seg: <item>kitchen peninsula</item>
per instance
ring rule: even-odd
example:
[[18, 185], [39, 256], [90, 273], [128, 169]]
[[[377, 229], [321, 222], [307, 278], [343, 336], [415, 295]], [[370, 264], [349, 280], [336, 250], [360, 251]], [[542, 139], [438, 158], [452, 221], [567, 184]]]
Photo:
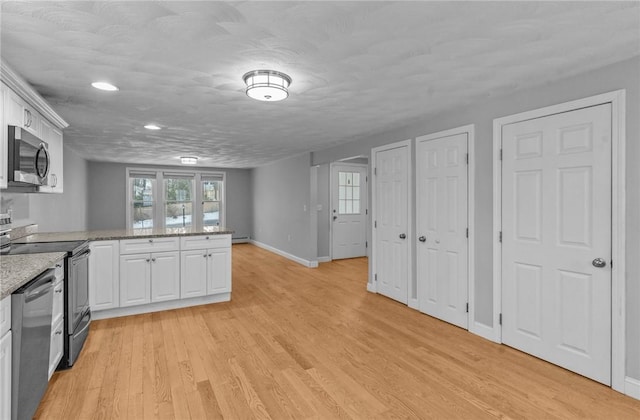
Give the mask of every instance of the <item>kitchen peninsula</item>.
[[165, 310], [197, 305], [229, 301], [231, 297], [231, 238], [232, 230], [221, 227], [206, 227], [199, 229], [187, 228], [138, 229], [132, 230], [123, 229], [67, 232], [36, 233], [17, 239], [14, 243], [51, 242], [89, 240], [91, 251], [89, 265], [89, 298], [93, 319], [99, 319]]

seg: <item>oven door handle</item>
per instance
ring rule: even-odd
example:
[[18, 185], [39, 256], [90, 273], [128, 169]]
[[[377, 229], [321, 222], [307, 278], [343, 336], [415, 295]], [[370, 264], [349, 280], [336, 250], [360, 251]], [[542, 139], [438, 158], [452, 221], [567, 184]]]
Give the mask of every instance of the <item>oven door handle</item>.
[[84, 320], [84, 319], [88, 317], [88, 319], [82, 329], [78, 331], [73, 333], [74, 337], [75, 336], [81, 335], [86, 329], [88, 329], [91, 322], [91, 313], [89, 310], [81, 319], [79, 323], [80, 324], [82, 324]]
[[88, 248], [87, 250], [80, 254], [75, 258], [78, 258], [79, 259], [89, 255], [91, 252], [90, 248], [89, 250]]

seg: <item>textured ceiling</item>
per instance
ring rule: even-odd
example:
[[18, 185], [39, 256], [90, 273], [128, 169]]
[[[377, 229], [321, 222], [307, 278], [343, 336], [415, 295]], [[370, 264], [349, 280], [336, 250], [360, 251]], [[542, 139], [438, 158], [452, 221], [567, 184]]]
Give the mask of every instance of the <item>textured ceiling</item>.
[[[286, 156], [317, 150], [404, 125], [412, 121], [485, 98], [508, 93], [613, 63], [640, 54], [640, 2], [324, 2], [254, 2], [182, 1], [172, 2], [2, 1], [0, 53], [5, 61], [35, 87], [71, 126], [65, 131], [65, 141], [88, 160], [176, 164], [180, 155], [200, 155], [202, 166], [255, 167]], [[289, 99], [278, 103], [263, 103], [246, 98], [242, 76], [246, 71], [264, 68], [283, 71], [293, 78]], [[108, 80], [120, 87], [119, 93], [99, 92], [89, 86], [94, 80]], [[162, 131], [150, 132], [141, 127], [150, 121], [163, 126]]]

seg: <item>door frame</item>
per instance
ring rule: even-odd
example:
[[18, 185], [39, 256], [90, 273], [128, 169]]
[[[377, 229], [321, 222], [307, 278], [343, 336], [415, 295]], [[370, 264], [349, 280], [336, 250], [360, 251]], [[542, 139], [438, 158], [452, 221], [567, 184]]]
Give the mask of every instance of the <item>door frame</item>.
[[[328, 211], [329, 233], [329, 260], [333, 261], [333, 212], [332, 212], [336, 205], [334, 202], [334, 189], [335, 189], [333, 172], [334, 166], [350, 166], [365, 169], [365, 186], [364, 190], [365, 198], [365, 227], [364, 225], [365, 233], [365, 240], [368, 244], [369, 236], [369, 193], [368, 195], [369, 184], [368, 180], [369, 174], [369, 164], [359, 163], [353, 163], [338, 161], [329, 163], [329, 207]], [[369, 247], [367, 246], [365, 250], [365, 256], [369, 258]]]
[[612, 258], [614, 262], [611, 272], [612, 277], [611, 298], [612, 319], [611, 342], [611, 387], [620, 392], [625, 393], [625, 352], [626, 348], [625, 331], [625, 238], [625, 148], [626, 144], [625, 129], [625, 107], [626, 91], [623, 89], [525, 112], [494, 119], [493, 124], [493, 269], [494, 276], [493, 287], [493, 326], [482, 326], [482, 336], [498, 343], [502, 343], [502, 328], [499, 321], [501, 313], [502, 261], [501, 244], [499, 240], [502, 216], [501, 210], [502, 192], [502, 167], [500, 153], [502, 141], [502, 130], [504, 125], [531, 119], [539, 118], [603, 104], [610, 103], [612, 108], [612, 221]]
[[[467, 253], [467, 283], [467, 301], [469, 305], [467, 316], [467, 330], [477, 334], [473, 316], [475, 308], [475, 208], [475, 124], [470, 124], [426, 135], [420, 136], [415, 138], [416, 161], [417, 159], [417, 148], [418, 142], [434, 140], [460, 134], [467, 134], [467, 152], [468, 156], [467, 169], [467, 224], [468, 230]], [[417, 175], [417, 161], [416, 163], [416, 179], [414, 193], [415, 199], [414, 205], [415, 209], [416, 225], [418, 216], [417, 207], [418, 188]], [[416, 269], [416, 286], [418, 305], [418, 309], [420, 309], [419, 305], [420, 287], [417, 276], [417, 266]]]
[[[376, 147], [371, 149], [371, 157], [369, 161], [370, 167], [372, 171], [371, 175], [372, 179], [371, 186], [370, 202], [371, 216], [372, 223], [370, 223], [371, 239], [372, 244], [371, 251], [371, 257], [369, 261], [369, 280], [367, 284], [367, 290], [371, 292], [377, 293], [377, 282], [375, 278], [377, 261], [376, 256], [376, 230], [374, 226], [377, 211], [376, 206], [376, 188], [377, 182], [375, 170], [376, 160], [376, 153], [402, 147], [407, 147], [408, 152], [407, 167], [408, 174], [407, 179], [407, 193], [408, 197], [407, 210], [407, 238], [408, 244], [412, 244], [413, 238], [413, 227], [412, 216], [414, 204], [412, 194], [413, 190], [413, 160], [412, 139], [408, 139]], [[412, 262], [412, 246], [409, 245], [408, 250], [407, 263], [408, 277], [407, 281], [408, 303], [408, 307], [417, 308], [418, 302], [417, 296], [412, 296], [411, 291], [411, 285], [413, 277]]]

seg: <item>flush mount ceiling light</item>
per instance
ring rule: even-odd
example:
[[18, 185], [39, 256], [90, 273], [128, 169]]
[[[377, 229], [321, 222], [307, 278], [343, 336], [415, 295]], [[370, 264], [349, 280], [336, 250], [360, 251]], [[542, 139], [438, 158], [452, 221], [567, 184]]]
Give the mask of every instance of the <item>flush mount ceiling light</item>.
[[117, 91], [120, 89], [119, 88], [107, 82], [93, 82], [91, 85], [95, 88], [100, 90], [109, 91]]
[[247, 86], [246, 91], [247, 96], [260, 101], [279, 101], [288, 98], [288, 88], [293, 80], [288, 75], [274, 70], [254, 70], [244, 74], [243, 79]]
[[144, 126], [145, 129], [152, 130], [160, 130], [161, 128], [161, 127], [155, 124], [148, 124]]
[[193, 165], [197, 164], [198, 158], [199, 157], [190, 156], [186, 156], [184, 157], [180, 157], [181, 163], [187, 165]]

